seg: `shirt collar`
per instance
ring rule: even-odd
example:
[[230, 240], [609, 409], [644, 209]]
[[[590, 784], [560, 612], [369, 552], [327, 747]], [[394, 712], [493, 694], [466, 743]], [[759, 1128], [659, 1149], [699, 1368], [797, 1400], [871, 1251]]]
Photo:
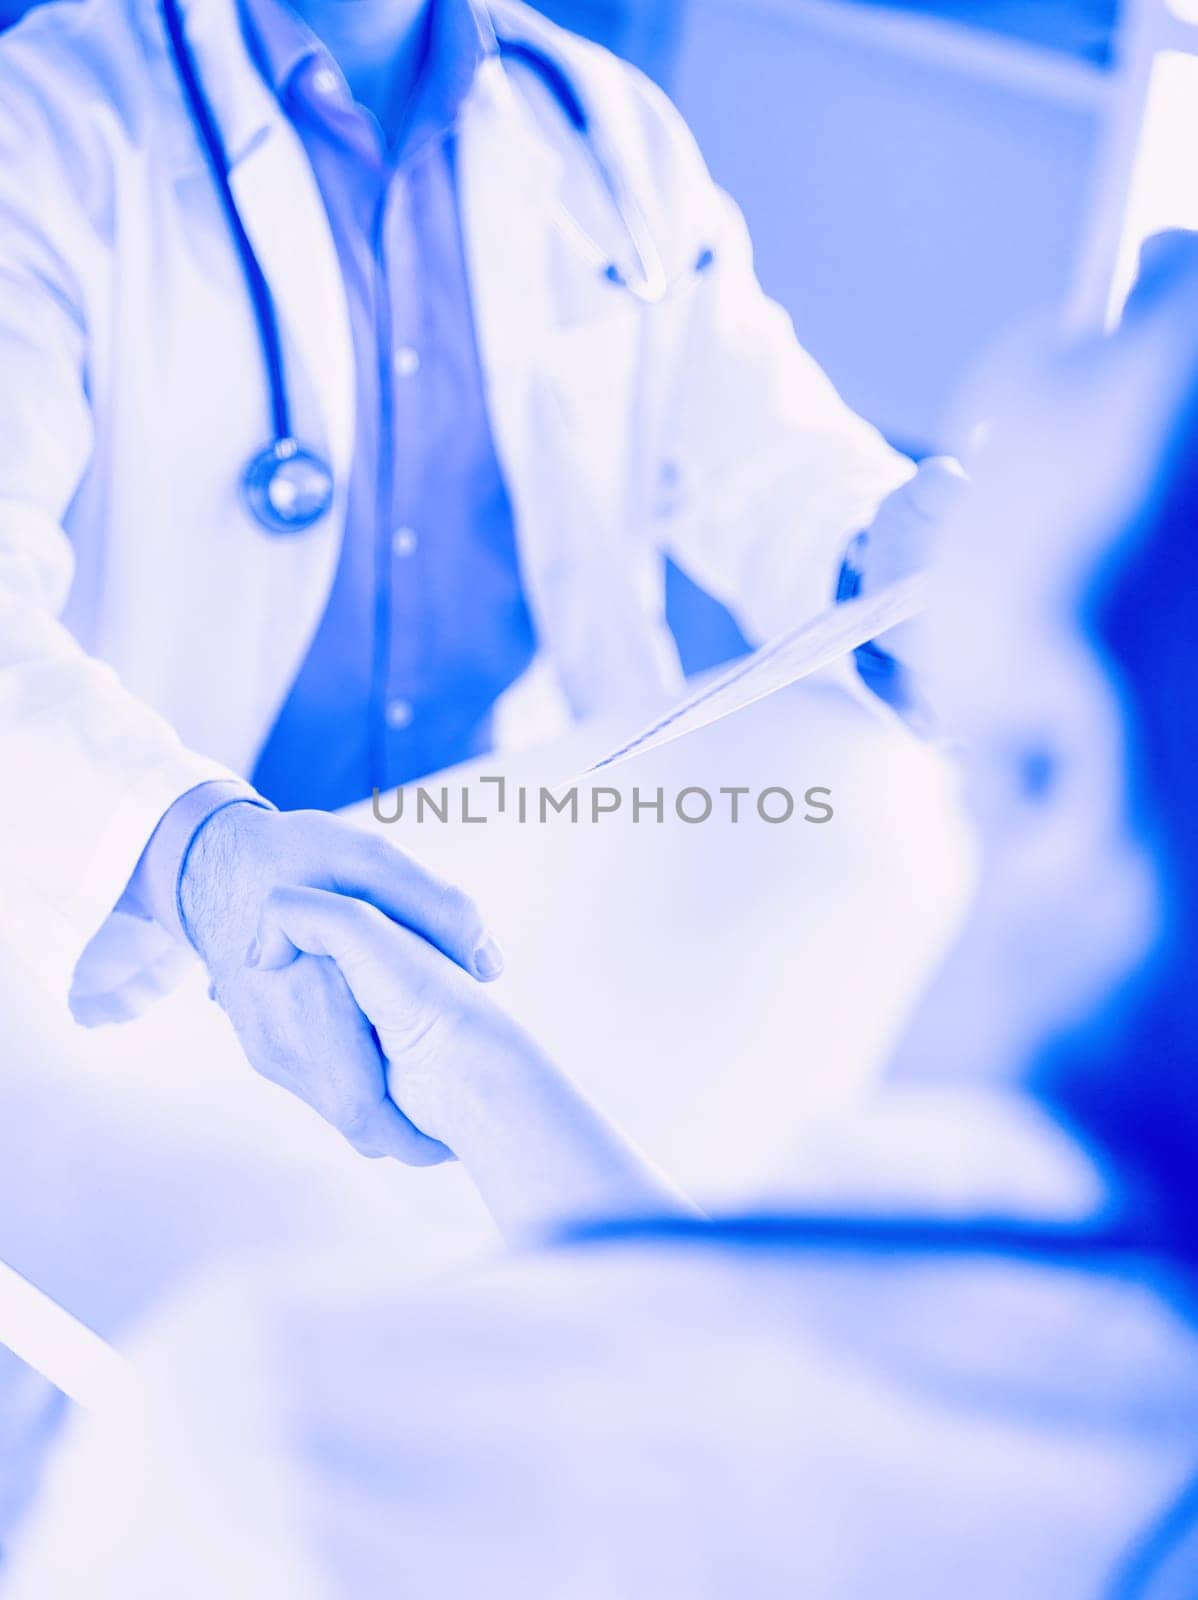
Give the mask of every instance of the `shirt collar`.
[[[396, 153], [406, 159], [433, 140], [443, 137], [452, 127], [482, 63], [499, 50], [493, 26], [480, 0], [431, 0], [426, 23], [425, 53], [415, 90], [399, 131], [400, 148]], [[285, 0], [240, 0], [243, 26], [250, 51], [260, 72], [284, 104], [298, 73], [316, 59], [330, 61], [325, 46]]]
[[405, 142], [421, 127], [426, 137], [445, 132], [452, 126], [484, 60], [499, 51], [491, 19], [476, 0], [431, 0], [426, 58], [409, 112]]
[[241, 0], [242, 25], [251, 54], [264, 79], [282, 100], [295, 73], [307, 60], [324, 53], [323, 46], [294, 10], [282, 0]]

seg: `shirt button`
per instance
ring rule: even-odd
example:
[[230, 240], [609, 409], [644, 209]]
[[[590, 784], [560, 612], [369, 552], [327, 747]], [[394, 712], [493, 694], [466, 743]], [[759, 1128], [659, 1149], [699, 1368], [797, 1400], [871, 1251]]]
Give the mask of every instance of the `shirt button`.
[[340, 81], [335, 71], [329, 67], [323, 65], [312, 76], [312, 85], [316, 92], [325, 97], [331, 97], [339, 93], [340, 87]]
[[418, 542], [417, 534], [412, 528], [404, 526], [395, 530], [392, 537], [392, 546], [395, 556], [399, 558], [408, 558], [415, 552]]
[[394, 357], [394, 365], [396, 373], [402, 378], [408, 378], [414, 376], [420, 368], [420, 357], [418, 352], [410, 346], [403, 346], [396, 350]]
[[408, 727], [414, 719], [414, 709], [409, 701], [399, 698], [390, 700], [387, 704], [385, 712], [387, 725], [394, 731], [399, 731]]

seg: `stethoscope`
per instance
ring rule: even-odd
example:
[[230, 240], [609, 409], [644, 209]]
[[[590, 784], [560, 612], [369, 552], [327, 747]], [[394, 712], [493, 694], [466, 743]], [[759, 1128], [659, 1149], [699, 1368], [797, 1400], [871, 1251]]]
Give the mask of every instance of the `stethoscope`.
[[[268, 534], [286, 536], [305, 532], [328, 514], [334, 498], [334, 477], [329, 463], [315, 450], [301, 443], [294, 435], [278, 321], [272, 294], [233, 197], [228, 158], [185, 34], [178, 0], [161, 0], [165, 28], [175, 68], [210, 169], [242, 269], [256, 325], [269, 392], [272, 438], [247, 462], [242, 479], [242, 498], [251, 515]], [[620, 266], [564, 206], [557, 207], [556, 222], [606, 281], [627, 292], [643, 306], [663, 301], [672, 287], [640, 207], [620, 179], [615, 165], [604, 161], [596, 145], [590, 119], [575, 90], [557, 64], [526, 43], [499, 40], [500, 55], [533, 70], [556, 99], [570, 124], [586, 144], [631, 246], [632, 265]], [[712, 263], [711, 251], [702, 252], [692, 271], [701, 273]]]

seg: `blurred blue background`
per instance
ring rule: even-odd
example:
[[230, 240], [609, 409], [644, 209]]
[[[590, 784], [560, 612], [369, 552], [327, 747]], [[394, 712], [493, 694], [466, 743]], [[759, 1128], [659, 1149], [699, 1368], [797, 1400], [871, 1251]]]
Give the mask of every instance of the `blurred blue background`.
[[[1114, 29], [1118, 12], [1117, 0], [910, 0], [896, 6], [891, 0], [831, 0], [831, 4], [905, 11], [1010, 36], [1102, 64], [1110, 62]], [[562, 24], [595, 39], [635, 61], [665, 84], [684, 16], [694, 9], [702, 9], [702, 0], [634, 0], [544, 0], [539, 8]]]

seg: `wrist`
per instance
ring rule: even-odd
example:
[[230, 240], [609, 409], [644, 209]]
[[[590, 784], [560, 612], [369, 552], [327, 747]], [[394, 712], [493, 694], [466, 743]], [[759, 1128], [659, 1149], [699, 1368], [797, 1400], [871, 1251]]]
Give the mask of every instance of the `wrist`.
[[455, 1088], [451, 1103], [444, 1108], [445, 1136], [440, 1135], [469, 1170], [476, 1172], [505, 1157], [504, 1152], [535, 1149], [542, 1134], [570, 1120], [569, 1106], [577, 1092], [555, 1063], [514, 1023], [504, 1016], [500, 1029], [491, 1029], [486, 1051], [477, 1050], [464, 1070], [455, 1075]]
[[556, 1064], [509, 1020], [501, 1036], [492, 1038], [494, 1046], [457, 1080], [462, 1092], [438, 1137], [453, 1150], [504, 1234], [516, 1240], [553, 1233], [573, 1220], [626, 1214], [690, 1212], [691, 1208], [654, 1170], [635, 1148]]
[[393, 1098], [425, 1134], [446, 1144], [468, 1168], [499, 1144], [507, 1143], [509, 1129], [515, 1136], [542, 1113], [556, 1069], [522, 1030], [504, 1014], [484, 1001], [485, 1013], [481, 1020], [468, 1005], [452, 1024], [430, 1030], [417, 1057], [409, 1048], [400, 1053], [389, 1086]]
[[273, 810], [266, 802], [245, 795], [228, 800], [209, 814], [196, 828], [182, 854], [176, 885], [176, 903], [180, 923], [189, 942], [207, 961], [209, 936], [214, 924], [228, 927], [237, 921], [245, 898], [243, 884], [247, 859], [252, 856], [262, 820]]

